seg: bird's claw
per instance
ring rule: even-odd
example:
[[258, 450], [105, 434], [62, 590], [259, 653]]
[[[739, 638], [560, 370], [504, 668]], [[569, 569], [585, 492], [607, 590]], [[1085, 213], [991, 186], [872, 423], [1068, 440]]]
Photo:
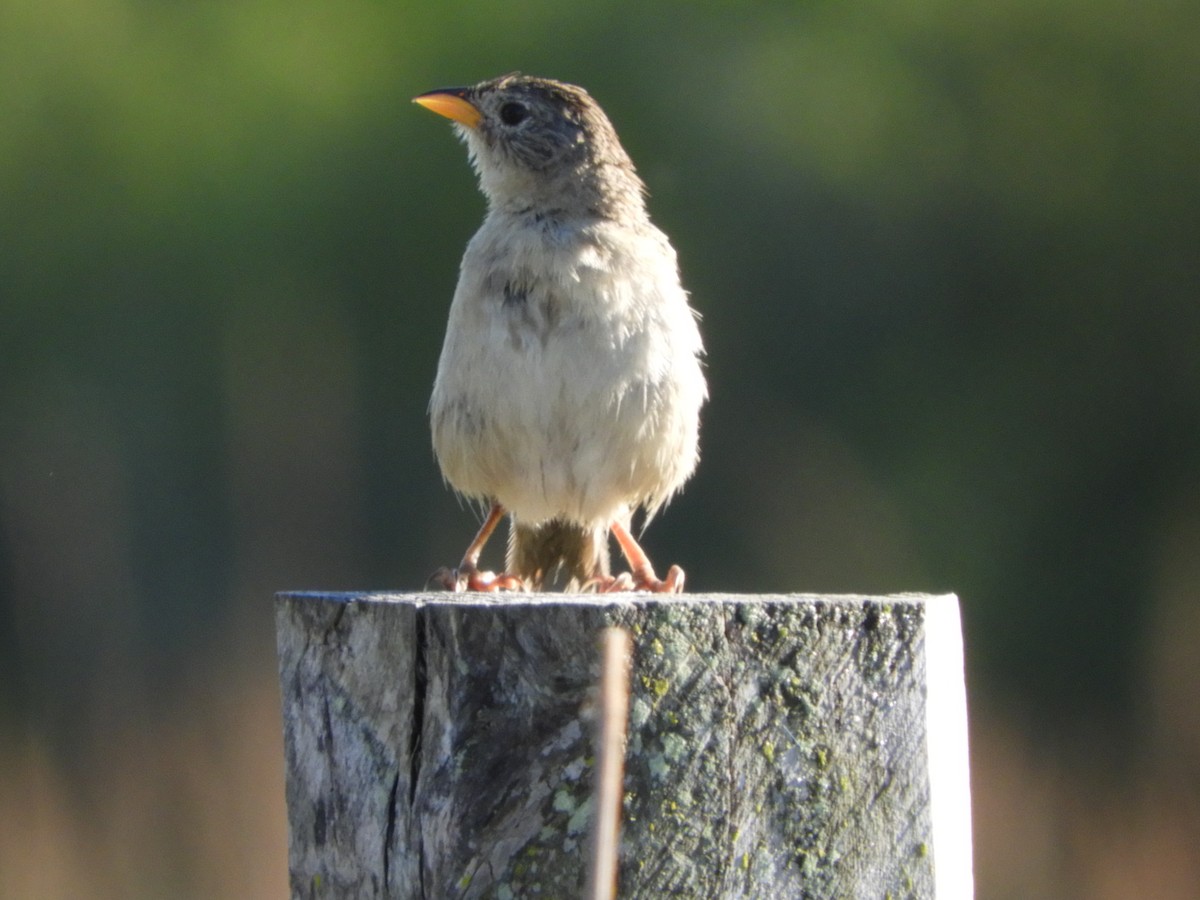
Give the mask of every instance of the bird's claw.
[[632, 576], [628, 573], [622, 573], [616, 576], [606, 575], [596, 575], [582, 586], [581, 591], [594, 591], [598, 593], [607, 593], [630, 592], [634, 590], [634, 584]]
[[490, 571], [481, 571], [474, 567], [461, 565], [457, 568], [443, 567], [431, 575], [427, 583], [435, 584], [448, 591], [455, 592], [487, 592], [510, 591], [520, 592], [526, 590], [526, 585], [519, 576], [506, 573], [497, 574]]
[[624, 573], [614, 576], [598, 576], [587, 584], [592, 587], [599, 593], [636, 592], [663, 593], [682, 593], [684, 585], [685, 577], [683, 570], [677, 565], [673, 565], [668, 571], [666, 577], [660, 580], [651, 570], [634, 573]]
[[653, 579], [653, 585], [643, 588], [656, 593], [682, 593], [684, 589], [685, 573], [679, 565], [672, 565], [668, 570], [665, 578], [660, 581]]

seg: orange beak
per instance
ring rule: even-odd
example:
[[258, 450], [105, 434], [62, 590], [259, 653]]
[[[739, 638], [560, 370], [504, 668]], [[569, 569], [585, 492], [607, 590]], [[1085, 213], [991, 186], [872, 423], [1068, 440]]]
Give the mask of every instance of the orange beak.
[[466, 98], [467, 88], [446, 88], [428, 92], [413, 98], [414, 102], [434, 112], [471, 128], [477, 127], [482, 118], [481, 112]]

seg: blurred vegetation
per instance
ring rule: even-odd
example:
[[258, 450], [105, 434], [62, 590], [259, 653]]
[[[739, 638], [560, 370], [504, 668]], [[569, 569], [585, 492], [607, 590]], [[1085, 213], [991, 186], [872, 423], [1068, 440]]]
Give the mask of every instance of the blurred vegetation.
[[475, 523], [442, 485], [429, 448], [425, 408], [459, 258], [484, 209], [461, 149], [444, 122], [408, 105], [414, 93], [518, 69], [584, 84], [607, 110], [651, 189], [651, 211], [675, 244], [707, 337], [711, 391], [699, 475], [646, 535], [653, 558], [685, 565], [692, 590], [833, 591], [955, 590], [963, 597], [973, 704], [1007, 710], [1048, 743], [1115, 724], [1197, 735], [1194, 695], [1156, 692], [1199, 674], [1170, 638], [1200, 634], [1188, 604], [1200, 596], [1200, 262], [1200, 7], [1183, 1], [783, 2], [421, 4], [124, 0], [0, 2], [0, 719], [48, 738], [68, 767], [76, 738], [166, 708], [235, 658], [262, 672], [271, 669], [271, 592], [288, 588], [419, 588], [431, 570], [458, 557]]

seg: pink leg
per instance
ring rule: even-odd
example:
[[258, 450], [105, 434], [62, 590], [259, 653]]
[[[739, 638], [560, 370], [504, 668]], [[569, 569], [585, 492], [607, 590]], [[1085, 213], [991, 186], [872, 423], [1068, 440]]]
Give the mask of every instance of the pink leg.
[[520, 591], [526, 588], [519, 576], [503, 573], [499, 574], [478, 570], [478, 562], [483, 549], [498, 524], [505, 514], [504, 508], [498, 503], [494, 503], [472, 542], [467, 549], [458, 567], [454, 569], [441, 568], [428, 579], [449, 591]]
[[634, 590], [658, 593], [680, 593], [683, 589], [685, 576], [683, 570], [677, 565], [671, 566], [664, 580], [658, 579], [646, 554], [624, 525], [614, 520], [610, 528], [630, 566], [630, 573], [617, 576], [598, 587], [603, 592]]

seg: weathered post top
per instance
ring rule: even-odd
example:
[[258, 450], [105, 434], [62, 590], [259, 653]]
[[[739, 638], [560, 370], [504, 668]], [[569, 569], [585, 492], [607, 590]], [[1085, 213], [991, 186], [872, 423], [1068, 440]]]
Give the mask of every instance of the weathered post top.
[[579, 897], [585, 881], [594, 759], [590, 720], [599, 663], [597, 639], [604, 626], [621, 625], [634, 636], [618, 895], [623, 898], [846, 897], [971, 897], [972, 889], [965, 697], [958, 604], [954, 596], [680, 595], [505, 595], [289, 593], [276, 597], [285, 736], [292, 897]]

